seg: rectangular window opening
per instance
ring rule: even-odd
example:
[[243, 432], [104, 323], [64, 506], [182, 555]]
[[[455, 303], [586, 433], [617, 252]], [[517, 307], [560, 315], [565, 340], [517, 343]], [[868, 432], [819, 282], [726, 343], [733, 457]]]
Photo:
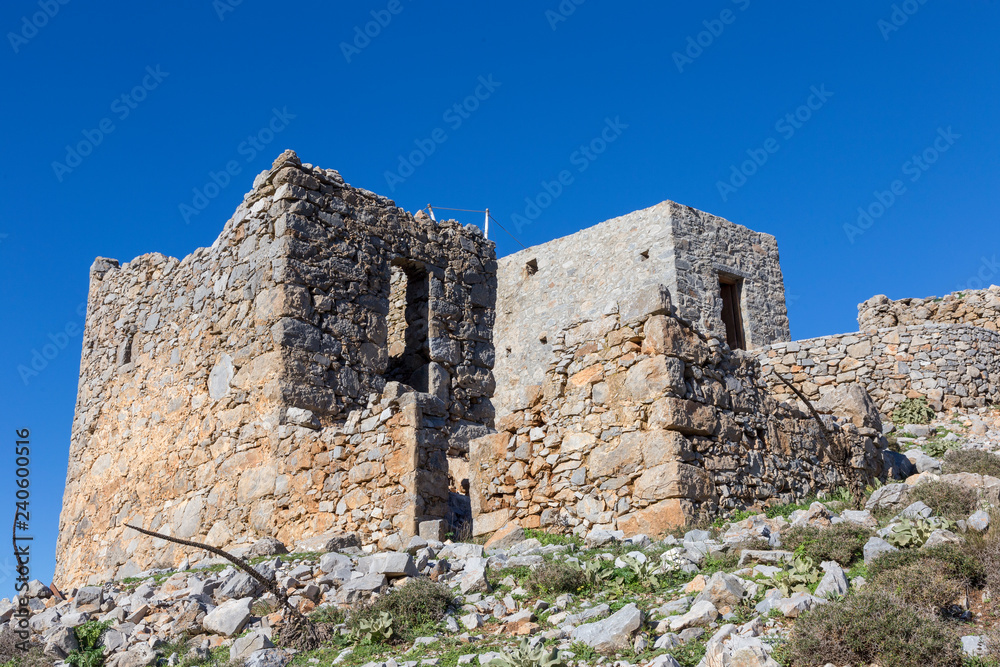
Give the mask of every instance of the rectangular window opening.
[[722, 319], [725, 326], [727, 342], [731, 349], [746, 349], [743, 317], [741, 311], [742, 279], [720, 275], [719, 282], [722, 301]]

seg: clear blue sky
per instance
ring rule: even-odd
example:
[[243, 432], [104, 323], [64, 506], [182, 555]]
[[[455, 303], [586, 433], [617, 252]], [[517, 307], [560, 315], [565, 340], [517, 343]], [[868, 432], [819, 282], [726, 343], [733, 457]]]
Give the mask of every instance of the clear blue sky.
[[[402, 0], [348, 3], [185, 0], [162, 3], [7, 0], [0, 11], [0, 68], [3, 78], [0, 236], [3, 457], [2, 514], [14, 511], [13, 441], [15, 428], [30, 428], [33, 449], [31, 531], [35, 536], [32, 575], [50, 581], [75, 398], [89, 265], [97, 254], [125, 261], [152, 250], [179, 257], [212, 242], [255, 178], [284, 148], [293, 148], [304, 161], [340, 170], [349, 183], [388, 195], [410, 211], [428, 204], [490, 210], [528, 246], [670, 198], [778, 237], [795, 339], [854, 330], [857, 303], [879, 292], [895, 298], [941, 294], [977, 284], [977, 274], [999, 284], [1000, 150], [998, 5], [987, 0], [898, 2], [849, 0], [833, 3], [766, 3], [761, 0], [625, 4], [594, 0], [556, 0], [491, 4]], [[25, 382], [18, 370], [46, 346], [51, 359]], [[13, 592], [8, 548], [1, 548], [0, 596]], [[508, 236], [493, 230], [501, 256], [519, 248]], [[568, 184], [552, 199], [544, 188], [563, 172]], [[228, 182], [220, 175], [231, 161], [241, 171]], [[859, 206], [877, 215], [859, 227]], [[399, 162], [417, 150], [413, 172]], [[225, 187], [210, 187], [212, 171]]]

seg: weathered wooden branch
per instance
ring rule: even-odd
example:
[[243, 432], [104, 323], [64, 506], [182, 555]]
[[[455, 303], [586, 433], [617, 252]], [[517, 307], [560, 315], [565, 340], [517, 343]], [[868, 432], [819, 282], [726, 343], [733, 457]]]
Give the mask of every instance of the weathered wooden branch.
[[150, 536], [183, 545], [206, 550], [228, 560], [253, 578], [276, 596], [285, 608], [296, 618], [302, 621], [309, 622], [301, 613], [290, 604], [285, 593], [279, 588], [275, 580], [266, 578], [244, 559], [228, 553], [221, 549], [205, 544], [162, 534], [128, 524], [124, 524], [129, 528]]

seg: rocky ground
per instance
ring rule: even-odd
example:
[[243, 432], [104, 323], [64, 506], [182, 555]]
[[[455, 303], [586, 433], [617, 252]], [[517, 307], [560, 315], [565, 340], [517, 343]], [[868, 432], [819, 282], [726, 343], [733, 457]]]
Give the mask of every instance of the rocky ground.
[[178, 571], [149, 571], [134, 579], [69, 591], [65, 598], [37, 581], [29, 587], [33, 651], [26, 655], [12, 650], [18, 620], [13, 602], [0, 601], [0, 660], [12, 666], [70, 663], [82, 667], [139, 667], [160, 663], [189, 666], [235, 663], [249, 667], [364, 665], [369, 667], [485, 665], [496, 667], [548, 667], [603, 664], [725, 667], [881, 665], [998, 665], [993, 629], [999, 621], [991, 601], [1000, 581], [1000, 456], [1000, 412], [953, 413], [928, 425], [889, 426], [889, 440], [911, 463], [905, 481], [870, 489], [859, 511], [846, 493], [738, 514], [705, 527], [666, 536], [630, 536], [581, 527], [576, 535], [555, 535], [507, 527], [484, 545], [455, 542], [432, 530], [412, 539], [404, 552], [377, 553], [352, 546], [351, 540], [332, 536], [287, 549], [272, 539], [239, 551], [290, 595], [290, 603], [331, 633], [323, 648], [299, 652], [281, 642], [283, 611], [274, 595], [226, 561], [193, 558]]

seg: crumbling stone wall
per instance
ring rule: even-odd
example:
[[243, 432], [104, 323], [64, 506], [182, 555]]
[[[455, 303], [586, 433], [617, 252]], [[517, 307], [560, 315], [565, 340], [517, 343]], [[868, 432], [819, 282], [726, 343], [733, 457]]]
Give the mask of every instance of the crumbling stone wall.
[[[843, 484], [822, 446], [818, 423], [788, 406], [781, 406], [768, 394], [753, 355], [734, 351], [673, 315], [667, 289], [658, 285], [625, 297], [603, 317], [549, 333], [550, 356], [544, 364], [542, 381], [527, 388], [527, 405], [497, 419], [497, 434], [473, 440], [470, 458], [475, 533], [489, 533], [513, 520], [526, 527], [567, 529], [582, 525], [653, 534], [684, 524], [701, 514], [714, 514], [726, 509], [800, 498], [812, 492]], [[829, 421], [831, 430], [854, 442], [852, 466], [881, 475], [880, 433], [869, 426]]]
[[886, 328], [785, 343], [777, 343], [759, 352], [758, 358], [765, 371], [765, 379], [774, 393], [783, 398], [791, 398], [791, 392], [769, 373], [772, 368], [791, 380], [809, 399], [819, 399], [839, 386], [856, 382], [864, 386], [882, 413], [888, 416], [906, 398], [925, 396], [935, 410], [957, 407], [978, 407], [997, 402], [1000, 385], [1000, 333], [983, 327], [964, 324], [921, 324]]
[[1000, 287], [993, 286], [984, 290], [958, 292], [941, 297], [931, 297], [919, 299], [912, 298], [893, 301], [882, 295], [875, 296], [858, 306], [859, 313], [858, 320], [860, 329], [864, 330], [929, 323], [948, 324], [968, 324], [994, 331], [1000, 330]]
[[649, 285], [664, 285], [675, 298], [676, 315], [694, 323], [703, 334], [725, 338], [719, 282], [720, 274], [742, 282], [742, 311], [748, 347], [757, 347], [790, 338], [776, 239], [700, 211], [667, 201], [506, 257], [499, 261], [496, 328], [497, 360], [494, 372], [498, 386], [493, 400], [498, 417], [526, 408], [530, 388], [541, 384], [559, 332], [617, 314], [621, 301]]
[[[126, 522], [224, 547], [271, 534], [286, 542], [335, 528], [359, 532], [365, 540], [393, 546], [423, 518], [447, 518], [449, 456], [463, 457], [468, 439], [492, 427], [492, 332], [496, 266], [493, 246], [475, 227], [411, 216], [383, 197], [346, 185], [337, 172], [304, 165], [289, 150], [262, 174], [212, 247], [199, 249], [183, 260], [151, 253], [126, 264], [99, 258], [92, 268], [77, 402], [58, 543], [56, 582], [62, 586], [126, 576], [155, 565], [180, 563], [184, 555], [174, 547], [124, 529]], [[423, 320], [395, 324], [419, 332], [413, 346], [427, 361], [400, 379], [427, 392], [405, 391], [390, 378], [389, 329], [391, 269], [395, 264], [424, 277]]]

